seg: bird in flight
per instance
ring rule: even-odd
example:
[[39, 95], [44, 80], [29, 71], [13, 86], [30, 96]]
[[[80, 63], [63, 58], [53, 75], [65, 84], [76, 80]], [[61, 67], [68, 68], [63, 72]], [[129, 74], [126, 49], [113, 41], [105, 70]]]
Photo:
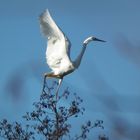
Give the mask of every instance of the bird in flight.
[[49, 73], [45, 73], [44, 78], [45, 82], [46, 80], [46, 78], [55, 78], [59, 79], [59, 84], [57, 89], [56, 96], [56, 98], [59, 90], [59, 89], [64, 77], [65, 76], [71, 73], [77, 69], [80, 65], [82, 58], [89, 42], [93, 41], [97, 41], [106, 42], [103, 40], [101, 40], [93, 36], [91, 36], [84, 40], [81, 52], [80, 53], [77, 57], [76, 60], [72, 61], [70, 57], [70, 50], [71, 44], [69, 40], [62, 30], [60, 29], [52, 18], [47, 8], [40, 16], [40, 27], [42, 32], [47, 39], [46, 59], [48, 65], [52, 71]]

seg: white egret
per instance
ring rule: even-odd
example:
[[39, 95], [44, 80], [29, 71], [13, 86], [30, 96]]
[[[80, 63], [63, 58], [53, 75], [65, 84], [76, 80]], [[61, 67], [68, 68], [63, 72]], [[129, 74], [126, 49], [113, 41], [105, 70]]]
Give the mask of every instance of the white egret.
[[58, 91], [62, 82], [64, 76], [65, 76], [71, 73], [78, 68], [80, 64], [84, 53], [86, 49], [89, 42], [93, 41], [97, 41], [106, 42], [103, 40], [101, 40], [93, 36], [88, 37], [83, 43], [83, 46], [81, 51], [75, 61], [72, 61], [70, 57], [70, 50], [71, 44], [69, 40], [59, 27], [56, 24], [52, 18], [48, 10], [48, 9], [40, 15], [40, 26], [41, 30], [48, 41], [47, 40], [46, 58], [48, 66], [52, 69], [52, 72], [48, 73], [45, 73], [44, 79], [46, 79], [46, 77], [53, 78], [57, 78], [59, 79], [59, 83], [58, 88], [56, 93], [56, 97], [57, 97]]

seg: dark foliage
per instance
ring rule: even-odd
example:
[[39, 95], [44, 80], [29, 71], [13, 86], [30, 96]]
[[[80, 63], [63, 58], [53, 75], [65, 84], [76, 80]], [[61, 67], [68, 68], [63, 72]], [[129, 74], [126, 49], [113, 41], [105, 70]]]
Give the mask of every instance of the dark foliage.
[[[27, 120], [27, 125], [24, 125], [17, 122], [11, 124], [5, 119], [0, 122], [0, 136], [6, 139], [11, 140], [35, 140], [39, 139], [54, 140], [71, 139], [69, 140], [84, 140], [88, 138], [88, 134], [90, 130], [96, 127], [99, 127], [103, 129], [103, 122], [102, 120], [98, 120], [94, 122], [88, 121], [85, 124], [81, 125], [81, 129], [80, 134], [76, 134], [72, 137], [71, 132], [72, 127], [69, 120], [73, 118], [73, 119], [78, 117], [79, 119], [80, 115], [83, 115], [85, 110], [81, 105], [83, 101], [77, 94], [73, 94], [69, 92], [68, 87], [61, 95], [59, 92], [59, 95], [57, 99], [56, 98], [55, 91], [58, 85], [57, 81], [53, 83], [50, 87], [45, 83], [44, 84], [41, 96], [39, 101], [34, 103], [34, 110], [31, 112], [26, 112], [26, 114], [22, 117]], [[67, 101], [67, 105], [63, 103], [65, 101]], [[101, 136], [100, 139], [102, 140]]]

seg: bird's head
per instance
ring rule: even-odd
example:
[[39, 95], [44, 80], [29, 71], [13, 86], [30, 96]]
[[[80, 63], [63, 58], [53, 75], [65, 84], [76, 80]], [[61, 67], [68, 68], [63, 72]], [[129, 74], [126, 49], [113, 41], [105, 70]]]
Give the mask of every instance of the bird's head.
[[88, 37], [88, 38], [84, 40], [83, 45], [84, 46], [88, 46], [86, 45], [92, 41], [95, 41], [106, 42], [106, 41], [99, 39], [93, 36], [92, 36]]

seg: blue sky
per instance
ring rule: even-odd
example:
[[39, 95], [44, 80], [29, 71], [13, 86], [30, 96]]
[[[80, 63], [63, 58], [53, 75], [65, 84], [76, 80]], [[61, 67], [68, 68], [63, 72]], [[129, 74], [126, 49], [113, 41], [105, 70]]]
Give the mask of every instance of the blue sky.
[[[113, 137], [117, 135], [117, 139], [128, 140], [128, 137], [132, 139], [127, 133], [122, 136], [114, 124], [114, 120], [120, 121], [125, 120], [129, 128], [135, 128], [139, 125], [140, 111], [139, 107], [140, 91], [140, 43], [139, 36], [140, 32], [139, 28], [140, 22], [140, 1], [136, 0], [109, 0], [105, 1], [97, 0], [90, 0], [52, 1], [47, 0], [33, 1], [23, 1], [15, 0], [11, 1], [5, 0], [0, 0], [0, 62], [1, 66], [0, 71], [0, 101], [0, 118], [7, 117], [13, 119], [20, 119], [20, 116], [26, 111], [32, 109], [32, 102], [36, 101], [39, 97], [42, 85], [42, 76], [44, 72], [49, 71], [45, 61], [45, 57], [46, 41], [40, 33], [38, 17], [47, 7], [56, 22], [70, 39], [72, 44], [71, 51], [71, 58], [74, 59], [78, 54], [82, 46], [83, 40], [88, 36], [93, 35], [108, 42], [104, 43], [91, 43], [87, 49], [79, 69], [64, 79], [63, 86], [65, 87], [70, 86], [73, 91], [78, 93], [85, 101], [84, 103], [87, 109], [86, 118], [97, 118], [104, 119], [106, 130], [109, 136]], [[18, 89], [11, 88], [11, 83], [15, 83], [16, 86], [19, 81]], [[20, 93], [21, 97], [17, 97], [16, 101], [11, 97], [16, 95]], [[137, 135], [134, 139], [138, 139]], [[110, 127], [113, 132], [110, 132]]]

